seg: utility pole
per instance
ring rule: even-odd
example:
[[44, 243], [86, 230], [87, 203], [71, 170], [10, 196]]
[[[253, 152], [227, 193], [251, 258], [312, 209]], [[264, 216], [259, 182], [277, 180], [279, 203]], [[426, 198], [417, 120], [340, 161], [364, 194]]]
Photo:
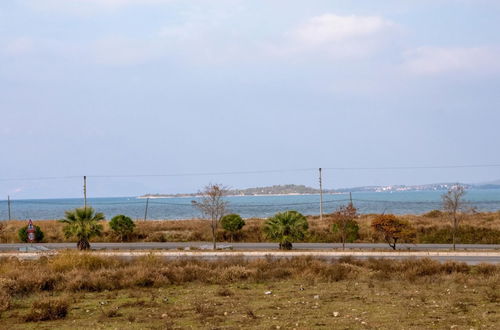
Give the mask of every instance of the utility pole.
[[86, 180], [86, 176], [83, 177], [84, 183], [83, 187], [84, 197], [84, 209], [86, 209], [87, 205], [87, 189]]
[[323, 197], [322, 180], [322, 168], [319, 168], [319, 176], [320, 194], [320, 221], [324, 220], [323, 219]]
[[350, 204], [353, 205], [352, 194], [352, 192], [349, 192], [350, 200]]
[[146, 204], [145, 211], [144, 220], [145, 222], [147, 218], [148, 208], [149, 200], [149, 196], [146, 200]]
[[11, 207], [10, 196], [8, 196], [8, 202], [7, 200], [8, 204], [8, 218], [10, 222], [11, 219]]

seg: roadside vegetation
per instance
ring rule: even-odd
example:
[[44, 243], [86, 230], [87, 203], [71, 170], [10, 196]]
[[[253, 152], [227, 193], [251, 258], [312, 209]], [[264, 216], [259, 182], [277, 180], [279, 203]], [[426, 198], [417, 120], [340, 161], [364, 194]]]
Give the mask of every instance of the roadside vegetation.
[[[133, 232], [129, 234], [125, 240], [131, 242], [155, 242], [212, 241], [212, 234], [209, 222], [205, 220], [136, 220]], [[479, 244], [500, 244], [500, 212], [471, 213], [463, 218], [456, 234], [456, 243]], [[416, 234], [411, 240], [415, 243], [452, 243], [452, 229], [448, 217], [440, 211], [433, 211], [422, 215], [401, 215], [396, 218], [409, 222]], [[324, 215], [324, 221], [320, 221], [319, 216], [306, 216], [309, 228], [306, 235], [295, 242], [336, 242], [341, 243], [342, 239], [338, 231], [332, 230], [335, 220], [335, 214]], [[233, 242], [271, 242], [262, 229], [267, 219], [245, 219], [245, 225], [237, 232], [233, 234], [219, 226], [216, 239], [220, 242], [230, 242], [233, 235]], [[383, 237], [372, 229], [372, 221], [379, 215], [373, 214], [363, 214], [355, 218], [358, 229], [350, 231], [348, 226], [346, 242], [373, 242], [386, 243]], [[40, 227], [44, 234], [43, 242], [77, 242], [74, 238], [66, 238], [63, 230], [64, 224], [55, 220], [40, 220], [33, 223]], [[26, 221], [0, 221], [4, 227], [0, 235], [0, 242], [7, 243], [19, 243], [18, 230], [26, 225]], [[120, 242], [121, 238], [112, 230], [108, 221], [100, 221], [102, 227], [101, 236], [92, 237], [92, 242]], [[397, 243], [405, 243], [404, 239]]]
[[274, 216], [268, 219], [265, 223], [263, 229], [267, 237], [268, 238], [279, 243], [279, 249], [291, 250], [293, 242], [299, 241], [303, 240], [307, 233], [308, 227], [307, 217], [296, 211], [285, 211], [287, 212], [278, 213]]
[[90, 239], [97, 236], [101, 236], [103, 227], [101, 223], [105, 218], [103, 213], [95, 213], [94, 209], [90, 207], [83, 208], [78, 208], [72, 211], [66, 211], [64, 219], [59, 220], [59, 222], [64, 224], [63, 231], [66, 238], [77, 238], [77, 248], [80, 250], [86, 250], [90, 249]]
[[313, 258], [271, 259], [247, 260], [236, 258], [215, 261], [189, 260], [168, 261], [151, 256], [128, 260], [97, 256], [87, 252], [65, 252], [53, 257], [28, 261], [0, 258], [0, 324], [8, 329], [97, 328], [138, 328], [165, 329], [206, 328], [304, 329], [315, 328], [403, 328], [407, 329], [438, 328], [477, 328], [494, 329], [500, 323], [500, 266], [486, 264], [474, 266], [453, 262], [441, 263], [425, 259], [399, 261], [378, 259], [360, 260], [345, 258], [330, 262]]

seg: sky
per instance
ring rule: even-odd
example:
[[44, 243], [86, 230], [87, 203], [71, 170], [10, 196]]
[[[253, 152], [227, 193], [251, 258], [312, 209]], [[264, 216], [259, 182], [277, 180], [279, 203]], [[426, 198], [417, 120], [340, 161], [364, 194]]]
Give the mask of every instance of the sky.
[[[316, 170], [288, 171], [294, 169], [380, 167], [415, 167], [480, 164], [500, 164], [498, 145], [500, 138], [500, 2], [493, 0], [361, 0], [357, 1], [229, 0], [8, 0], [0, 4], [0, 198], [32, 198], [73, 197], [82, 196], [82, 175], [88, 175], [88, 196], [132, 196], [147, 193], [195, 192], [212, 181], [236, 188], [292, 183], [318, 186], [318, 175]], [[393, 170], [324, 170], [324, 188], [334, 188], [370, 185], [419, 184], [439, 182], [486, 182], [500, 179], [500, 167]], [[212, 173], [261, 171], [282, 170], [275, 172], [216, 175]], [[143, 177], [161, 174], [175, 174], [171, 176]]]

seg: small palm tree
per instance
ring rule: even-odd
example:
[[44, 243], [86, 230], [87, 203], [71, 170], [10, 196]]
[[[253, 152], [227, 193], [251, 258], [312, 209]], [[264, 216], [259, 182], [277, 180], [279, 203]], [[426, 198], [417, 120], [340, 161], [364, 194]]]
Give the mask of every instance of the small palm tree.
[[308, 223], [306, 217], [297, 211], [285, 211], [287, 212], [278, 213], [267, 220], [264, 227], [264, 231], [270, 239], [274, 240], [279, 242], [279, 248], [282, 249], [288, 250], [292, 249], [292, 245], [293, 241], [300, 240], [304, 238], [308, 228]]
[[63, 230], [66, 237], [77, 237], [78, 239], [77, 246], [79, 250], [86, 250], [90, 249], [90, 245], [89, 241], [92, 237], [101, 235], [103, 226], [98, 222], [105, 219], [104, 213], [95, 213], [94, 209], [90, 207], [85, 207], [65, 212], [65, 219], [58, 220], [66, 225]]

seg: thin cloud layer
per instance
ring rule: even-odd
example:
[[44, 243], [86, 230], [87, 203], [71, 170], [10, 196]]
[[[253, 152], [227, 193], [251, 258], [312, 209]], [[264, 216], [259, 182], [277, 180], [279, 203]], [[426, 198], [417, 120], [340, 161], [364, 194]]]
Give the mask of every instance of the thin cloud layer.
[[373, 16], [341, 16], [333, 14], [325, 14], [320, 16], [314, 17], [308, 20], [294, 31], [294, 36], [302, 42], [316, 45], [323, 44], [327, 44], [336, 42], [347, 41], [375, 36], [393, 27], [395, 25], [381, 17]]
[[82, 15], [95, 14], [104, 11], [115, 10], [131, 6], [159, 5], [172, 2], [175, 0], [21, 0], [25, 5], [29, 7], [37, 10], [53, 12], [61, 12], [73, 14], [84, 14]]
[[406, 53], [406, 61], [404, 65], [409, 72], [419, 75], [433, 75], [453, 73], [464, 73], [491, 74], [500, 72], [500, 64], [498, 60], [500, 56], [500, 47], [456, 47], [452, 48], [438, 47], [421, 47]]
[[372, 55], [383, 48], [391, 37], [396, 29], [397, 25], [382, 17], [376, 16], [357, 16], [353, 15], [343, 16], [330, 13], [308, 18], [296, 26], [286, 33], [286, 38], [277, 44], [270, 45], [271, 53], [277, 54], [281, 56], [320, 56], [327, 60], [350, 59], [356, 60], [360, 58], [368, 57]]

